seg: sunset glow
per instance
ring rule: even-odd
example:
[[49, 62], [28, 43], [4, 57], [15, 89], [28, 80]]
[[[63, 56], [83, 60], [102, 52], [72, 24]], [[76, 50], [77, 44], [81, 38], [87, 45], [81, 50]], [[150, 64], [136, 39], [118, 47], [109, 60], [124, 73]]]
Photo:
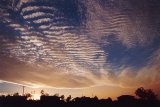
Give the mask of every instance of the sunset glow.
[[32, 98], [30, 99], [36, 100], [40, 100], [40, 96], [42, 95], [38, 94], [32, 94]]
[[[135, 89], [142, 87], [149, 89], [153, 89], [160, 96], [160, 15], [160, 0], [0, 0], [0, 93], [12, 94], [17, 92], [23, 95], [25, 93], [31, 93], [34, 100], [40, 99], [40, 91], [43, 90], [47, 93], [53, 95], [57, 93], [64, 96], [72, 95], [73, 97], [80, 96], [97, 96], [100, 98], [110, 97], [115, 98], [120, 95], [127, 94], [134, 94]], [[37, 91], [33, 94], [31, 92], [33, 91]], [[22, 86], [25, 86], [24, 91]]]

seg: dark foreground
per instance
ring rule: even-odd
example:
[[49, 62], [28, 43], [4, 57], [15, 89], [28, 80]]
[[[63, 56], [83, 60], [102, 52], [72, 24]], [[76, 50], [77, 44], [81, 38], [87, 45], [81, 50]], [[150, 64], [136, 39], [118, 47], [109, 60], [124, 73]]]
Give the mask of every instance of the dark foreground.
[[27, 100], [27, 97], [23, 96], [1, 96], [0, 99], [0, 107], [160, 107], [160, 101], [156, 100], [149, 100], [141, 99], [137, 99], [133, 96], [128, 95], [124, 95], [119, 97], [114, 101], [113, 102], [111, 98], [105, 99], [99, 99], [96, 97], [92, 98], [88, 97], [79, 97], [72, 99], [69, 97], [66, 99], [62, 98], [64, 97], [52, 96], [41, 96], [41, 99], [37, 101], [33, 100]]

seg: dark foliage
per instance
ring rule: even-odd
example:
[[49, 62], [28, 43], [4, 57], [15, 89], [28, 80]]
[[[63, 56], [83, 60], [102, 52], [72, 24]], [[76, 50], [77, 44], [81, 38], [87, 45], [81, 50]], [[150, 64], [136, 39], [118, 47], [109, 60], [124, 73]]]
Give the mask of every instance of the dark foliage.
[[[160, 107], [160, 101], [156, 99], [153, 96], [155, 95], [153, 91], [149, 90], [145, 90], [144, 88], [138, 88], [135, 93], [141, 98], [137, 99], [133, 96], [129, 95], [123, 95], [118, 97], [117, 100], [113, 101], [111, 98], [103, 99], [99, 99], [96, 96], [92, 98], [83, 96], [84, 97], [80, 97], [72, 98], [70, 94], [65, 100], [65, 96], [64, 95], [60, 96], [58, 95], [50, 96], [42, 95], [40, 100], [27, 100], [27, 96], [18, 96], [20, 95], [16, 93], [16, 95], [12, 96], [0, 96], [0, 107]], [[147, 99], [146, 97], [147, 95]]]
[[150, 89], [147, 90], [142, 87], [138, 88], [135, 92], [135, 93], [140, 99], [145, 100], [157, 100], [157, 95]]

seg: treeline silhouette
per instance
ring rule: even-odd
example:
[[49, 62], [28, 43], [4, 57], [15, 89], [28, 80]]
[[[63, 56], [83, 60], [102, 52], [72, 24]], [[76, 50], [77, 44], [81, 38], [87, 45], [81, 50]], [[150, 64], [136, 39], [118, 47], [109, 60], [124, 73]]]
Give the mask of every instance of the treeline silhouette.
[[8, 95], [7, 96], [3, 95], [0, 96], [0, 107], [160, 107], [160, 102], [158, 99], [156, 94], [150, 89], [144, 89], [143, 87], [136, 89], [135, 93], [137, 97], [136, 97], [129, 95], [124, 95], [117, 97], [117, 100], [112, 100], [111, 98], [103, 99], [98, 99], [98, 97], [97, 96], [90, 98], [92, 97], [87, 97], [85, 96], [73, 98], [72, 98], [70, 94], [66, 99], [64, 95], [58, 96], [60, 95], [56, 94], [52, 96], [50, 96], [47, 94], [42, 90], [40, 100], [34, 100], [28, 99], [32, 96], [29, 93], [22, 96], [21, 96], [17, 93], [13, 94], [12, 96]]

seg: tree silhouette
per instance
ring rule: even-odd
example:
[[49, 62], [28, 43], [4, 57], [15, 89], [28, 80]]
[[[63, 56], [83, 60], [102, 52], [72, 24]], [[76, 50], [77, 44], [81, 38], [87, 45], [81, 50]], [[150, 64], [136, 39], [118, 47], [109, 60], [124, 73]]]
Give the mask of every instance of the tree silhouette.
[[25, 93], [27, 94], [23, 95], [27, 97], [27, 99], [31, 99], [32, 95], [29, 93]]
[[44, 90], [42, 90], [40, 92], [42, 97], [43, 96], [49, 96], [49, 94], [47, 92], [46, 94]]
[[14, 96], [20, 96], [18, 92], [17, 92], [12, 95]]
[[66, 99], [67, 102], [71, 101], [72, 98], [70, 94]]
[[62, 96], [61, 94], [60, 99], [64, 101], [65, 100], [65, 96], [63, 94]]
[[40, 92], [42, 97], [44, 94], [44, 90], [40, 90], [42, 91]]
[[141, 99], [146, 100], [157, 100], [157, 96], [151, 89], [147, 89], [147, 90], [142, 87], [138, 88], [135, 92], [136, 96], [137, 96]]
[[59, 97], [59, 93], [57, 93], [52, 96], [54, 96]]
[[93, 97], [88, 97], [84, 96], [80, 97], [72, 98], [70, 94], [65, 100], [65, 96], [63, 95], [55, 94], [50, 96], [50, 95], [45, 94], [44, 90], [41, 90], [41, 96], [40, 100], [33, 101], [35, 100], [33, 99], [28, 99], [28, 97], [31, 97], [31, 94], [27, 93], [25, 95], [21, 96], [17, 93], [14, 94], [10, 96], [1, 96], [0, 94], [0, 107], [39, 107], [54, 107], [55, 105], [58, 107], [160, 107], [160, 102], [157, 98], [156, 94], [150, 89], [144, 89], [142, 86], [135, 91], [135, 94], [140, 98], [138, 99], [133, 96], [129, 95], [122, 95], [118, 97], [117, 96], [117, 100], [112, 100], [111, 98], [103, 99], [99, 99], [97, 96]]
[[157, 100], [157, 95], [150, 89], [148, 90], [147, 91], [147, 96], [148, 100]]
[[96, 96], [92, 99], [98, 100], [98, 97]]

